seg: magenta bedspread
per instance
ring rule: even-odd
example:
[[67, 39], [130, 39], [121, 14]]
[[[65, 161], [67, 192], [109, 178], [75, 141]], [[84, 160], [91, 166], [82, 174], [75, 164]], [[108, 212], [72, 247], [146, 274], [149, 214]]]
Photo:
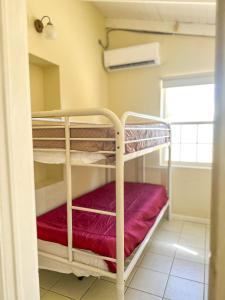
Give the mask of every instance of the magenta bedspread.
[[[139, 245], [155, 222], [157, 216], [168, 200], [166, 191], [164, 187], [159, 185], [136, 183], [132, 183], [124, 182], [125, 196], [125, 246], [124, 251], [125, 257], [129, 257], [137, 246]], [[77, 211], [73, 211], [73, 246], [77, 248], [89, 250], [101, 255], [116, 258], [116, 223], [115, 217], [96, 214], [92, 213]], [[47, 241], [58, 243], [67, 246], [67, 220], [66, 205], [63, 205], [37, 218], [37, 222], [38, 238]], [[76, 199], [73, 200], [73, 205], [115, 212], [116, 208], [115, 197], [115, 183], [113, 182], [101, 187]], [[115, 272], [116, 268], [115, 263], [107, 262], [110, 271]]]

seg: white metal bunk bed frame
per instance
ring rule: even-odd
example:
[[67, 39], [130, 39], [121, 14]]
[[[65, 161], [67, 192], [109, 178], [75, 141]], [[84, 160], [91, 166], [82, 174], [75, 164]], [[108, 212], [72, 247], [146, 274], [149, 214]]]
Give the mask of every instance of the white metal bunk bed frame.
[[[113, 112], [107, 109], [86, 109], [82, 110], [67, 110], [40, 112], [33, 113], [32, 118], [52, 120], [52, 118], [64, 118], [64, 124], [56, 127], [65, 128], [65, 138], [62, 138], [65, 142], [66, 165], [67, 200], [68, 252], [68, 259], [40, 251], [38, 255], [66, 265], [71, 265], [78, 268], [96, 273], [100, 276], [104, 276], [115, 279], [117, 284], [117, 300], [124, 300], [125, 282], [129, 276], [141, 255], [159, 222], [167, 211], [169, 219], [171, 212], [171, 142], [131, 153], [125, 154], [125, 144], [124, 131], [126, 123], [129, 117], [134, 117], [140, 119], [163, 123], [168, 126], [168, 134], [159, 138], [167, 138], [171, 136], [171, 130], [169, 122], [157, 117], [133, 112], [125, 112], [120, 120]], [[166, 147], [169, 149], [168, 164], [168, 193], [169, 199], [167, 203], [162, 209], [153, 226], [149, 231], [145, 238], [139, 246], [125, 270], [124, 255], [124, 163], [129, 160], [140, 157]], [[102, 141], [115, 141], [115, 151], [109, 151], [116, 156], [115, 165], [101, 164], [71, 164], [70, 156], [72, 152], [80, 152], [75, 150], [71, 150], [70, 145], [70, 140], [82, 140], [82, 138], [70, 138], [70, 128], [74, 128], [70, 123], [70, 117], [86, 117], [88, 116], [105, 116], [112, 124], [115, 131], [115, 139], [103, 138], [85, 138], [85, 140]], [[72, 166], [77, 166], [96, 167], [110, 169], [115, 169], [116, 174], [115, 178], [116, 188], [116, 213], [108, 211], [104, 211], [79, 207], [72, 205]], [[72, 210], [77, 210], [112, 216], [116, 217], [116, 259], [102, 256], [92, 253], [73, 248], [72, 225]], [[115, 273], [108, 271], [73, 260], [73, 253], [79, 253], [112, 262], [117, 263], [117, 272]], [[56, 138], [32, 138], [35, 140], [56, 140]], [[143, 181], [145, 181], [145, 168], [143, 159]], [[157, 137], [145, 138], [144, 141], [157, 139]], [[129, 141], [130, 142], [139, 142], [144, 140], [142, 139]], [[62, 151], [62, 149], [50, 149], [56, 151]], [[104, 152], [105, 154], [109, 154], [108, 150]], [[37, 150], [42, 150], [46, 151], [46, 149], [34, 149]], [[46, 128], [44, 125], [40, 128]]]

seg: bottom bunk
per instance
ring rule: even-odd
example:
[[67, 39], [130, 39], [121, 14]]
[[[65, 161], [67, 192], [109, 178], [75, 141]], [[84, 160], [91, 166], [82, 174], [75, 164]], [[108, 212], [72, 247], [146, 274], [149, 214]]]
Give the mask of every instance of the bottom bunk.
[[[168, 199], [165, 187], [153, 184], [124, 182], [124, 189], [124, 257], [130, 259], [135, 250], [145, 238], [149, 231], [155, 223], [158, 216], [167, 204]], [[80, 249], [106, 257], [116, 258], [116, 217], [112, 216], [74, 210], [73, 213], [73, 248]], [[67, 206], [65, 204], [42, 215], [37, 218], [38, 244], [40, 252], [64, 258], [68, 258], [67, 239]], [[73, 206], [78, 206], [106, 211], [116, 212], [115, 182], [111, 182], [93, 191], [73, 200]], [[116, 273], [116, 263], [109, 261], [105, 261], [100, 258], [96, 258], [80, 253], [74, 253], [74, 260], [90, 266]], [[53, 263], [46, 258], [42, 257], [39, 262], [40, 267], [62, 272], [69, 273], [68, 269], [63, 270], [60, 264]], [[87, 271], [77, 270], [69, 270], [79, 276], [96, 275]]]

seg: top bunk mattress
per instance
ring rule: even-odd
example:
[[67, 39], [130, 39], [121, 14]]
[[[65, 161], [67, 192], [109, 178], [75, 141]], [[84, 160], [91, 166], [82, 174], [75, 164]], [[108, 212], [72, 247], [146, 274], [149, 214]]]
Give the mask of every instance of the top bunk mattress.
[[[125, 223], [124, 234], [124, 239], [125, 245], [124, 252], [125, 258], [130, 256], [135, 249], [143, 240], [150, 229], [154, 224], [158, 215], [167, 202], [168, 198], [165, 188], [160, 185], [137, 183], [131, 183], [125, 182], [124, 187], [124, 200], [125, 206], [124, 219]], [[114, 216], [102, 215], [94, 213], [73, 210], [73, 247], [81, 249], [88, 250], [100, 255], [109, 257], [116, 258], [116, 219]], [[67, 206], [65, 204], [37, 218], [37, 223], [38, 239], [56, 243], [67, 246]], [[116, 210], [115, 183], [111, 182], [93, 191], [73, 200], [73, 205], [82, 207], [115, 212]], [[110, 271], [116, 272], [116, 266], [114, 263], [107, 261], [108, 266]]]
[[[109, 152], [115, 151], [115, 131], [113, 127], [109, 125], [102, 125], [79, 124], [71, 122], [70, 135], [70, 146], [71, 150], [86, 152]], [[125, 152], [126, 154], [168, 143], [169, 141], [169, 126], [163, 123], [146, 123], [144, 124], [127, 124], [125, 127]], [[65, 149], [65, 130], [63, 122], [41, 122], [33, 121], [33, 144], [34, 150], [43, 149], [41, 150], [48, 149]]]

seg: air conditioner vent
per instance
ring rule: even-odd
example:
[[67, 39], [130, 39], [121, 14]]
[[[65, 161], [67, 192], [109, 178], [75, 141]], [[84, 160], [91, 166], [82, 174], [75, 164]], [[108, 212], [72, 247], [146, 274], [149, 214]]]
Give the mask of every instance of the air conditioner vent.
[[139, 45], [126, 48], [115, 49], [113, 50], [108, 50], [104, 52], [104, 60], [105, 68], [110, 72], [120, 70], [136, 68], [160, 65], [159, 43], [149, 43], [147, 44]]
[[112, 70], [124, 69], [133, 68], [149, 65], [154, 65], [155, 63], [155, 61], [154, 60], [151, 60], [147, 61], [133, 63], [125, 64], [110, 66], [109, 69]]

